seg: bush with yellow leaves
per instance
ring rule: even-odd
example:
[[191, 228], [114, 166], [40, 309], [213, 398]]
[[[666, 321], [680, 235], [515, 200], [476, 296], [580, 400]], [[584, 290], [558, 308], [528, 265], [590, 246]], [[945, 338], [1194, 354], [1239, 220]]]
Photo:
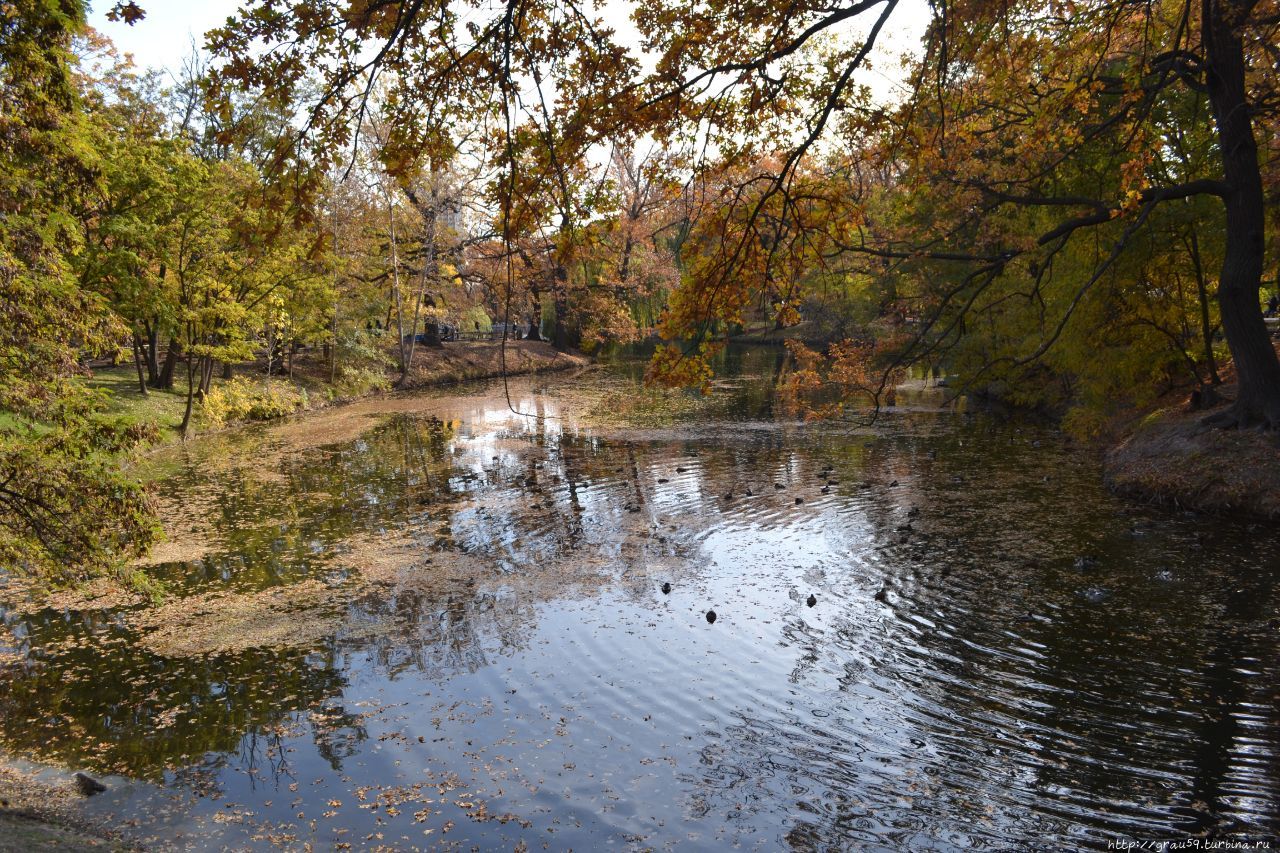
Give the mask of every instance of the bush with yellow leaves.
[[278, 418], [306, 408], [308, 402], [306, 390], [283, 382], [264, 383], [243, 377], [238, 377], [211, 388], [202, 401], [200, 412], [202, 420], [210, 427], [219, 427], [239, 421], [257, 421]]

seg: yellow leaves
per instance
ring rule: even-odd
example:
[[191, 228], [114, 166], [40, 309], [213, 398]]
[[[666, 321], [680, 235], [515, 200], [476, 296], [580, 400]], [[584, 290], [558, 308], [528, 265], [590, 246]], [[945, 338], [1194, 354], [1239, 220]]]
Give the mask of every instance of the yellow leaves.
[[794, 303], [787, 301], [774, 304], [775, 317], [782, 326], [787, 327], [798, 325], [801, 321], [801, 316], [799, 311]]
[[1142, 192], [1137, 189], [1129, 189], [1125, 194], [1123, 198], [1119, 209], [1112, 210], [1112, 219], [1117, 218], [1124, 214], [1136, 212], [1142, 203]]
[[705, 394], [710, 393], [710, 383], [714, 373], [708, 359], [724, 346], [719, 342], [704, 341], [694, 353], [686, 353], [676, 345], [666, 344], [658, 348], [655, 352], [646, 375], [646, 382], [655, 384], [679, 387], [697, 387]]

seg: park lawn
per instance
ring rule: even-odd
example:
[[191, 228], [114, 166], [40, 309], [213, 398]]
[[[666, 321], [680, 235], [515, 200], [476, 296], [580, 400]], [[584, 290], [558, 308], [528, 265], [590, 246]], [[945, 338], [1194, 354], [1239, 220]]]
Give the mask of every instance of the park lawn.
[[175, 390], [169, 391], [149, 388], [145, 396], [139, 391], [136, 370], [131, 365], [94, 370], [87, 383], [90, 387], [109, 391], [106, 413], [121, 416], [134, 423], [153, 423], [161, 433], [161, 440], [167, 442], [177, 438], [177, 428], [181, 423], [185, 407], [185, 386], [180, 393], [175, 385]]

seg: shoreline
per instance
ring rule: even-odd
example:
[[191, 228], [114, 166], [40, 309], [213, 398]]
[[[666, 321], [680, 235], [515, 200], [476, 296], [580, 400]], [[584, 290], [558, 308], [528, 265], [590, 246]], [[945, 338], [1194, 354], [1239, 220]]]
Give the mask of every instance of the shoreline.
[[447, 343], [444, 349], [430, 349], [428, 353], [445, 355], [446, 360], [416, 365], [403, 385], [394, 387], [392, 391], [409, 391], [432, 387], [511, 376], [527, 375], [585, 367], [593, 363], [588, 356], [558, 351], [547, 341], [507, 341], [505, 371], [502, 364], [502, 346], [498, 343]]
[[131, 851], [145, 849], [140, 845], [126, 838], [104, 818], [85, 813], [86, 798], [76, 791], [72, 770], [32, 763], [0, 752], [0, 853], [41, 849]]
[[1105, 454], [1103, 466], [1104, 485], [1123, 497], [1186, 510], [1264, 520], [1280, 519], [1280, 435], [1255, 429], [1225, 430], [1201, 424], [1207, 413], [1176, 406], [1155, 410], [1144, 418], [1119, 441], [1111, 443]]
[[[270, 417], [228, 420], [216, 425], [200, 424], [198, 404], [192, 429], [186, 440], [212, 435], [250, 424], [276, 423], [288, 419], [379, 397], [477, 381], [563, 371], [588, 367], [595, 362], [582, 354], [560, 352], [546, 342], [521, 340], [506, 342], [506, 369], [502, 365], [502, 346], [498, 343], [450, 342], [442, 349], [425, 349], [417, 354], [415, 365], [404, 383], [395, 385], [395, 371], [388, 371], [386, 387], [372, 387], [347, 395], [329, 397], [326, 392], [335, 388], [325, 379], [317, 378], [316, 365], [303, 362], [296, 378], [278, 374], [272, 380], [291, 393], [307, 392], [304, 405]], [[156, 424], [160, 439], [140, 451], [144, 457], [185, 440], [176, 430], [178, 417], [164, 407], [180, 411], [185, 395], [151, 389], [146, 397], [137, 394], [132, 365], [97, 370], [94, 383], [102, 387], [115, 380], [116, 408], [110, 413]], [[253, 371], [258, 365], [237, 365], [237, 377], [259, 377]]]

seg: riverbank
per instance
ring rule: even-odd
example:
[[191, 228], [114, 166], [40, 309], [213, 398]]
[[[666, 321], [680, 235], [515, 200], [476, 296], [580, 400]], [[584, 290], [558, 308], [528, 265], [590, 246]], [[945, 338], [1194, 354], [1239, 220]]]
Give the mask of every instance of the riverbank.
[[506, 343], [504, 368], [503, 346], [499, 343], [446, 343], [443, 348], [421, 349], [408, 378], [400, 390], [407, 390], [501, 377], [504, 373], [509, 376], [533, 374], [584, 367], [592, 363], [588, 357], [559, 351], [544, 341], [513, 340]]
[[35, 850], [96, 850], [121, 851], [141, 849], [125, 841], [81, 812], [78, 806], [83, 798], [75, 791], [73, 777], [65, 771], [14, 762], [0, 755], [0, 853], [24, 853]]
[[[269, 420], [374, 396], [391, 390], [397, 374], [389, 369], [383, 380], [354, 388], [330, 384], [328, 363], [317, 354], [298, 355], [291, 374], [272, 376], [268, 385], [262, 364], [237, 365], [238, 380], [215, 379], [211, 385], [215, 396], [238, 389], [242, 392], [252, 382], [271, 397], [271, 406], [259, 406], [249, 418], [231, 406], [225, 417], [210, 417], [198, 403], [193, 414], [192, 435], [207, 433], [249, 420]], [[557, 371], [587, 366], [591, 360], [584, 356], [560, 352], [544, 341], [513, 340], [506, 343], [505, 370], [502, 344], [496, 343], [451, 342], [440, 348], [419, 348], [409, 377], [398, 390], [414, 390], [475, 380]], [[170, 444], [180, 440], [179, 430], [186, 402], [184, 389], [165, 390], [149, 389], [145, 395], [140, 392], [134, 366], [124, 365], [95, 370], [89, 384], [108, 393], [107, 413], [136, 423], [156, 426], [160, 445]]]
[[1204, 411], [1191, 411], [1187, 406], [1172, 406], [1153, 411], [1105, 455], [1104, 480], [1110, 489], [1126, 497], [1205, 512], [1241, 514], [1266, 519], [1280, 518], [1280, 435], [1258, 430], [1225, 430], [1203, 426]]
[[1168, 393], [1148, 410], [1115, 431], [1104, 458], [1104, 482], [1111, 491], [1131, 499], [1214, 514], [1267, 519], [1280, 518], [1280, 434], [1256, 429], [1226, 430], [1203, 425], [1204, 418], [1235, 400], [1237, 392], [1235, 366], [1228, 361], [1218, 370], [1224, 382], [1215, 389], [1219, 409], [1204, 410], [1189, 403], [1190, 387]]

